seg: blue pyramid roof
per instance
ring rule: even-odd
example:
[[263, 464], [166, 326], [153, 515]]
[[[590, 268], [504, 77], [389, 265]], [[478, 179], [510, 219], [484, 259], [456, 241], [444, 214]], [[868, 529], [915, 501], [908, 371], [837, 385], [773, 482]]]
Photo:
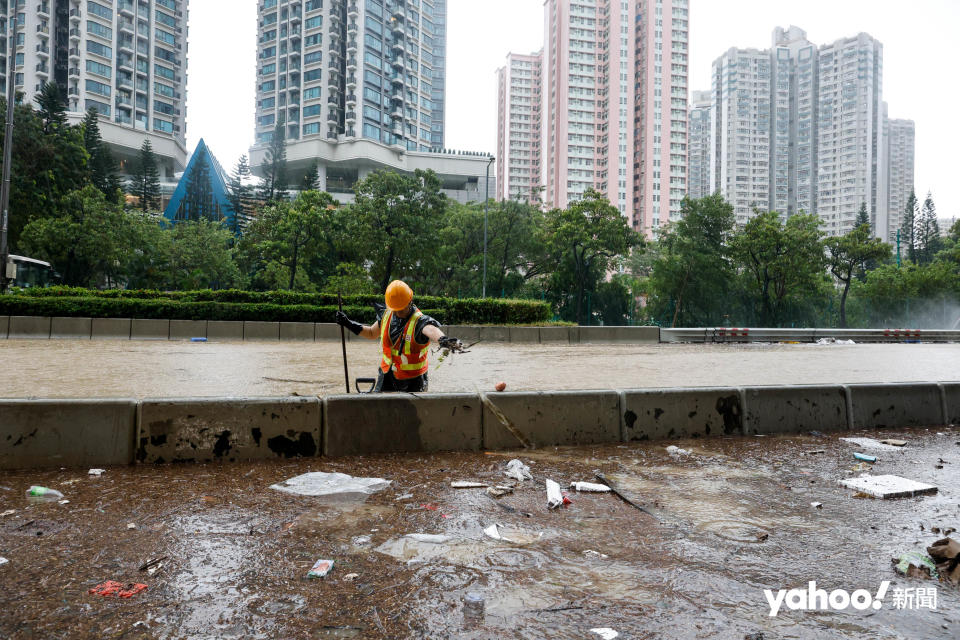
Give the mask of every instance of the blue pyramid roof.
[[218, 217], [229, 228], [235, 228], [235, 213], [227, 195], [227, 176], [220, 164], [201, 138], [163, 214], [166, 219], [173, 223], [197, 218], [197, 214], [187, 210], [188, 206], [186, 200], [188, 184], [201, 158], [205, 158], [208, 168], [209, 184], [213, 202], [213, 215]]

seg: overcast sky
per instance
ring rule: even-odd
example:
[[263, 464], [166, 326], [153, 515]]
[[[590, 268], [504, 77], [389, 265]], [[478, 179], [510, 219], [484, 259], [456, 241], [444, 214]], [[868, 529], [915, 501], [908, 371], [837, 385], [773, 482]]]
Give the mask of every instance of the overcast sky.
[[[960, 216], [960, 91], [956, 69], [957, 50], [956, 31], [960, 23], [960, 0], [787, 0], [690, 0], [690, 90], [709, 89], [710, 63], [730, 47], [769, 47], [773, 27], [795, 25], [807, 30], [808, 38], [818, 45], [865, 31], [884, 44], [884, 99], [888, 102], [890, 117], [913, 119], [916, 123], [916, 186], [919, 197], [931, 190], [941, 217]], [[202, 136], [228, 171], [253, 141], [255, 85], [257, 0], [194, 0], [190, 3], [187, 124], [190, 151]], [[447, 148], [492, 152], [496, 149], [496, 72], [508, 52], [529, 53], [543, 46], [543, 0], [448, 0]]]

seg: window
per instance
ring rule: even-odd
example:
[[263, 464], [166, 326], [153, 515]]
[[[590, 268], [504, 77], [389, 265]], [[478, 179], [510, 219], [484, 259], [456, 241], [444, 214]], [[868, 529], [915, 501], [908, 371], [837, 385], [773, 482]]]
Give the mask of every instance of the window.
[[366, 46], [376, 51], [382, 51], [382, 42], [381, 38], [367, 32], [364, 36]]
[[111, 88], [109, 85], [90, 79], [86, 79], [86, 90], [90, 92], [105, 96], [111, 96]]
[[307, 36], [304, 40], [304, 46], [308, 47], [322, 44], [322, 33], [318, 33]]
[[112, 28], [93, 21], [87, 20], [87, 32], [89, 33], [109, 40], [112, 39]]
[[171, 122], [156, 118], [154, 118], [154, 130], [169, 133], [173, 133], [173, 125]]
[[322, 76], [322, 68], [318, 68], [305, 72], [303, 78], [304, 82], [309, 82], [313, 81], [320, 80]]
[[379, 127], [366, 123], [365, 123], [362, 130], [363, 132], [363, 137], [379, 141], [380, 140], [381, 130]]
[[302, 95], [303, 101], [320, 98], [321, 94], [321, 87], [312, 87], [303, 91]]
[[[172, 11], [176, 9], [175, 0], [157, 0], [156, 3], [158, 5], [166, 8]], [[277, 0], [271, 0], [275, 4]], [[267, 4], [266, 0], [264, 4]]]
[[321, 115], [323, 105], [319, 104], [313, 104], [315, 105], [310, 105], [303, 108], [302, 113], [303, 117], [309, 117]]
[[276, 101], [275, 97], [271, 97], [265, 99], [261, 101], [260, 106], [263, 109], [267, 109], [274, 108]]
[[364, 91], [364, 98], [369, 100], [379, 105], [381, 100], [381, 96], [380, 92], [365, 86]]
[[260, 84], [260, 89], [262, 92], [273, 91], [275, 90], [276, 84], [274, 80], [264, 82]]
[[86, 65], [87, 71], [107, 78], [110, 78], [112, 74], [112, 68], [108, 65], [102, 64], [93, 60], [87, 60]]
[[90, 1], [87, 5], [89, 13], [108, 20], [112, 20], [113, 16], [113, 13], [111, 9], [96, 2]]
[[175, 73], [172, 69], [159, 65], [155, 65], [154, 67], [156, 75], [166, 79], [172, 80], [176, 79]]
[[176, 27], [176, 18], [165, 13], [160, 11], [155, 12], [157, 22], [164, 25], [171, 27]]
[[310, 29], [322, 27], [322, 22], [323, 16], [319, 15], [314, 17], [309, 18], [304, 22], [305, 29]]
[[303, 60], [303, 64], [306, 65], [321, 62], [322, 60], [322, 51], [315, 51], [304, 55]]
[[260, 117], [259, 120], [259, 126], [270, 126], [274, 125], [275, 121], [275, 114], [268, 114]]
[[154, 100], [154, 110], [160, 113], [167, 115], [175, 115], [174, 107], [172, 104], [158, 100]]
[[87, 52], [107, 58], [112, 58], [112, 48], [94, 41], [88, 40], [87, 43]]
[[363, 115], [375, 121], [379, 122], [381, 117], [381, 113], [379, 109], [366, 105], [364, 105], [363, 110]]
[[174, 35], [160, 29], [155, 29], [155, 35], [156, 39], [172, 46], [175, 46], [176, 40]]
[[320, 133], [320, 122], [314, 122], [303, 125], [303, 135], [316, 135]]
[[275, 62], [270, 64], [266, 65], [261, 68], [261, 75], [270, 75], [276, 73], [276, 66]]
[[364, 59], [366, 63], [370, 65], [374, 68], [379, 70], [382, 69], [382, 61], [380, 57], [376, 55], [369, 51], [366, 51], [364, 55]]
[[176, 56], [174, 52], [164, 49], [160, 47], [155, 47], [155, 56], [173, 64], [178, 64]]
[[85, 107], [88, 111], [91, 107], [92, 108], [96, 109], [99, 114], [109, 117], [111, 113], [111, 109], [110, 105], [95, 100], [89, 99], [85, 99]]

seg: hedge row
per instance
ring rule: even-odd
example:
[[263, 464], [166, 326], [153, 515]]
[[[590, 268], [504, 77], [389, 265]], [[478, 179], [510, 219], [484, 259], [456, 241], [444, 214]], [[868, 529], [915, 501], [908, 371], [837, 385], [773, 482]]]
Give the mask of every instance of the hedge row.
[[[281, 304], [270, 302], [245, 302], [199, 301], [181, 299], [117, 296], [13, 295], [0, 296], [0, 315], [74, 317], [252, 321], [316, 322], [326, 323], [333, 322], [337, 308], [336, 304]], [[550, 319], [550, 310], [547, 304], [533, 301], [430, 299], [424, 298], [417, 301], [421, 309], [444, 324], [540, 324]], [[369, 323], [375, 319], [372, 303], [382, 301], [381, 296], [352, 296], [349, 301], [345, 300], [344, 311], [355, 319]], [[435, 300], [442, 300], [448, 304], [435, 306], [429, 303]], [[369, 298], [369, 303], [361, 303], [357, 298]]]

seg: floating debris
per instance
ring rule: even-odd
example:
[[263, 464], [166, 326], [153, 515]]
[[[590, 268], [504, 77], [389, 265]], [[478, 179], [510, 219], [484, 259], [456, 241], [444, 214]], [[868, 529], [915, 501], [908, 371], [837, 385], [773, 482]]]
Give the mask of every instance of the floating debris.
[[309, 472], [270, 486], [271, 489], [295, 495], [329, 497], [344, 500], [359, 499], [364, 500], [370, 495], [378, 492], [388, 487], [392, 482], [379, 478], [354, 477], [347, 474], [339, 473]]
[[892, 475], [884, 475], [872, 476], [866, 475], [856, 478], [844, 479], [839, 481], [840, 485], [866, 494], [870, 496], [885, 499], [905, 497], [936, 493], [939, 489], [935, 486]]

